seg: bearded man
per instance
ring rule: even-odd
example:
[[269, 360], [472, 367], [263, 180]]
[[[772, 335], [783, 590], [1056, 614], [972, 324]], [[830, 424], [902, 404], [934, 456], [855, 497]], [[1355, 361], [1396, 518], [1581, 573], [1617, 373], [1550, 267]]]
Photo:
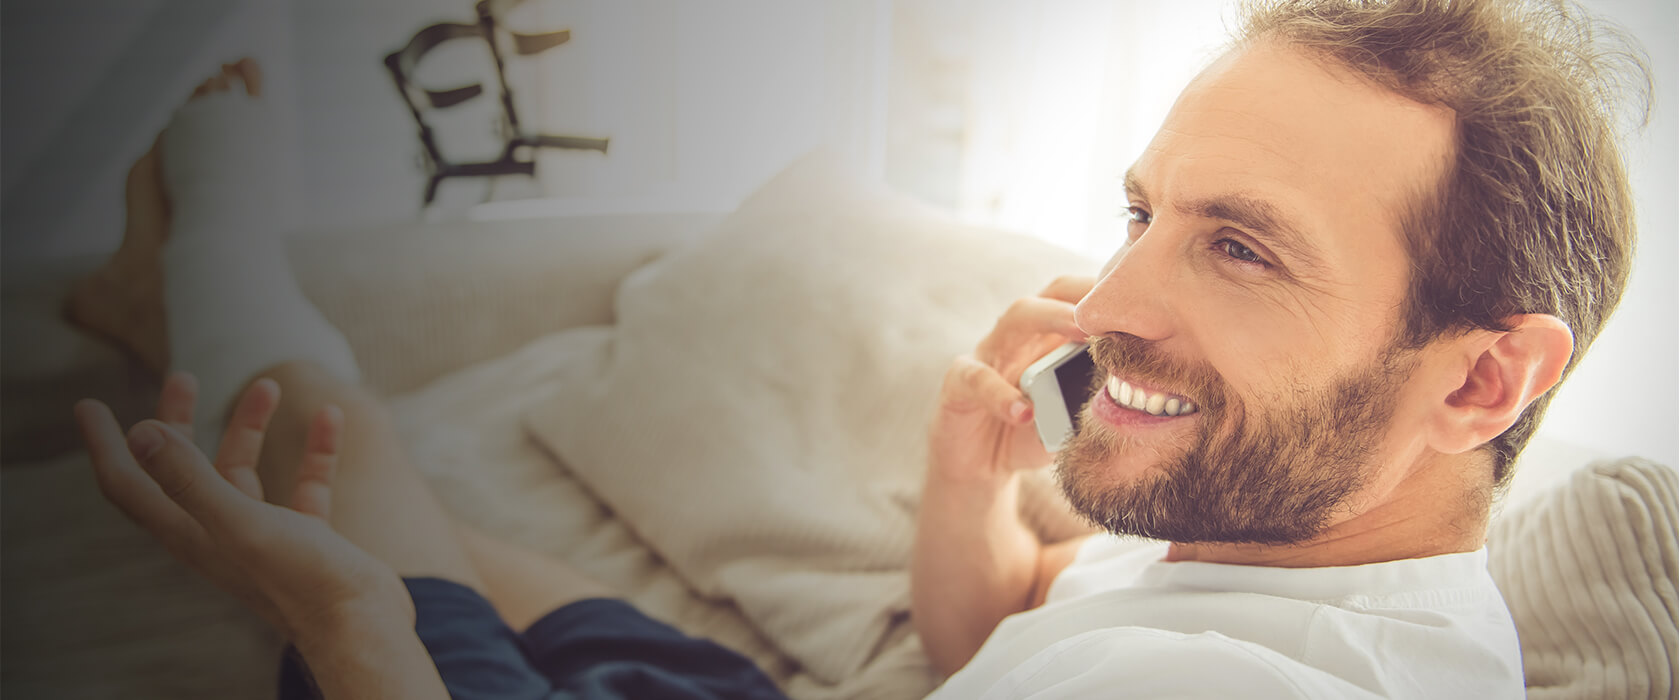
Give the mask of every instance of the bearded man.
[[[934, 664], [951, 676], [941, 697], [1263, 696], [1518, 697], [1524, 690], [1516, 635], [1482, 551], [1490, 507], [1553, 389], [1599, 330], [1623, 291], [1632, 246], [1631, 203], [1606, 100], [1614, 84], [1581, 21], [1560, 5], [1523, 8], [1498, 0], [1285, 0], [1253, 10], [1238, 42], [1189, 86], [1128, 178], [1130, 238], [1096, 280], [1064, 279], [1008, 310], [972, 357], [958, 358], [941, 392], [912, 568], [914, 623]], [[130, 175], [124, 246], [69, 300], [71, 317], [173, 372], [152, 419], [124, 432], [104, 404], [83, 401], [76, 411], [103, 492], [176, 554], [264, 615], [296, 648], [281, 676], [281, 697], [782, 697], [745, 657], [652, 620], [567, 566], [481, 535], [446, 514], [404, 453], [385, 407], [364, 387], [349, 343], [299, 291], [274, 231], [272, 127], [256, 65], [243, 60], [208, 78]], [[1073, 507], [1111, 532], [1166, 541], [1122, 556], [1108, 536], [1043, 547], [1016, 520], [1020, 471], [1050, 461], [1031, 429], [1034, 409], [1014, 386], [1027, 363], [1067, 340], [1088, 340], [1098, 373], [1078, 432], [1056, 461]]]
[[[1628, 77], [1648, 83], [1637, 60], [1592, 45], [1603, 33], [1562, 3], [1527, 6], [1496, 0], [1286, 0], [1249, 8], [1233, 46], [1188, 86], [1125, 179], [1130, 236], [1095, 279], [1062, 279], [1010, 308], [972, 355], [956, 359], [941, 391], [913, 566], [913, 619], [934, 664], [951, 675], [937, 697], [1523, 697], [1522, 663], [1513, 622], [1487, 570], [1485, 543], [1491, 507], [1557, 384], [1597, 334], [1622, 293], [1633, 247], [1633, 208], [1614, 130], [1616, 87]], [[1109, 533], [1045, 547], [1016, 518], [1020, 472], [1050, 462], [1032, 427], [1034, 408], [1016, 386], [1025, 367], [1063, 342], [1088, 340], [1097, 378], [1073, 438], [1053, 459], [1063, 490], [1076, 511]], [[1125, 547], [1116, 535], [1162, 540]]]

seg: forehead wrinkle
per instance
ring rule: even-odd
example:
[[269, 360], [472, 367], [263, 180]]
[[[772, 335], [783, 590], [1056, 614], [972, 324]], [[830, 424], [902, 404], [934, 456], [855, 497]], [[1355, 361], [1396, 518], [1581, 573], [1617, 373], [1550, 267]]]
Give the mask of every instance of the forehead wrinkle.
[[[1297, 170], [1309, 169], [1311, 165], [1301, 159], [1299, 146], [1281, 140], [1280, 136], [1288, 132], [1289, 122], [1280, 123], [1251, 106], [1224, 106], [1217, 98], [1223, 95], [1257, 95], [1259, 91], [1239, 85], [1221, 85], [1216, 83], [1203, 86], [1198, 95], [1190, 87], [1174, 106], [1172, 116], [1178, 118], [1162, 126], [1157, 135], [1170, 136], [1196, 147], [1181, 156], [1190, 159], [1197, 150], [1210, 149], [1215, 153], [1231, 149], [1219, 142], [1232, 141], [1243, 147], [1256, 149]], [[1265, 100], [1276, 100], [1275, 96], [1265, 94], [1244, 100], [1249, 103]], [[1242, 129], [1232, 130], [1230, 125], [1247, 125]]]

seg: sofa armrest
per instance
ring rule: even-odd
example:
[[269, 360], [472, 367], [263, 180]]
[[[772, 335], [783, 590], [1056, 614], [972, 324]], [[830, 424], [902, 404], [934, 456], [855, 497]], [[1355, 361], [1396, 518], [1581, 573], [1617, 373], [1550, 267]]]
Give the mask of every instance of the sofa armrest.
[[613, 322], [613, 298], [623, 277], [689, 235], [708, 226], [717, 218], [701, 214], [533, 219], [421, 226], [394, 226], [343, 237], [328, 233], [299, 239], [292, 248], [294, 268], [304, 292], [346, 336], [355, 352], [367, 383], [381, 393], [392, 394], [412, 390], [449, 371], [508, 353], [544, 334], [571, 327]]

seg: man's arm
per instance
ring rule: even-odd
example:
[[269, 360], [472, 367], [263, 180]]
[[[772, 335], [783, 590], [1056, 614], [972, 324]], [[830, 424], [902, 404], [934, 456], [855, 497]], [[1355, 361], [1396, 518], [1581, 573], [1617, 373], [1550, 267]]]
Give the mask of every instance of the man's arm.
[[1043, 605], [1051, 583], [1071, 562], [1087, 536], [1045, 546], [1021, 523], [1016, 508], [1020, 478], [1012, 474], [1004, 484], [963, 483], [929, 472], [919, 515], [912, 568], [912, 606], [915, 623], [932, 663], [943, 675], [950, 675], [972, 658], [996, 626], [1007, 616]]
[[1042, 604], [1051, 580], [1070, 563], [1081, 539], [1046, 548], [1019, 519], [1020, 470], [1045, 466], [1050, 460], [1033, 429], [1032, 408], [1016, 385], [1024, 367], [1064, 342], [1086, 338], [1073, 322], [1073, 306], [1094, 284], [1086, 278], [1062, 278], [1038, 295], [1014, 303], [972, 355], [957, 358], [947, 373], [929, 435], [930, 457], [918, 520], [911, 572], [913, 621], [934, 666], [947, 676], [969, 661], [1003, 618]]

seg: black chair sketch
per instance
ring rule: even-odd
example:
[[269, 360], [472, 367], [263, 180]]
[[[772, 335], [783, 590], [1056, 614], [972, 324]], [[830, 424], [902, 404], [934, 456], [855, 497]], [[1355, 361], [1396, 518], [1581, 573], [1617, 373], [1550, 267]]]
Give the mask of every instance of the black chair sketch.
[[[527, 133], [521, 126], [506, 77], [502, 49], [498, 42], [498, 32], [505, 32], [511, 39], [511, 47], [516, 55], [526, 56], [549, 50], [570, 41], [570, 30], [533, 34], [513, 32], [498, 26], [496, 7], [491, 0], [480, 0], [476, 3], [477, 23], [440, 23], [423, 28], [401, 49], [386, 56], [384, 62], [418, 126], [428, 178], [424, 193], [422, 208], [432, 203], [442, 180], [457, 177], [491, 177], [505, 175], [535, 176], [535, 162], [523, 153], [526, 149], [549, 148], [606, 152], [609, 139]], [[440, 152], [435, 133], [424, 117], [427, 110], [453, 107], [483, 95], [485, 85], [475, 84], [441, 90], [425, 89], [414, 84], [413, 75], [422, 58], [442, 43], [462, 39], [481, 40], [488, 46], [495, 64], [501, 107], [503, 150], [496, 160], [477, 162], [451, 162]]]

